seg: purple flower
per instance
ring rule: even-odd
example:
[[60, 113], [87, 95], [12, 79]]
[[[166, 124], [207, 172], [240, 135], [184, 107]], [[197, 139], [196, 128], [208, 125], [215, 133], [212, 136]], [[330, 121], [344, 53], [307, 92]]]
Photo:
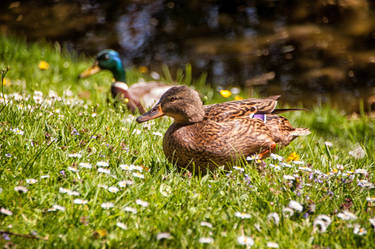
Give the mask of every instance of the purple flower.
[[5, 156], [9, 158], [13, 156], [9, 153], [6, 153]]
[[73, 135], [77, 135], [77, 136], [81, 134], [74, 128], [72, 132], [70, 133]]
[[66, 175], [64, 170], [59, 171], [60, 174], [65, 177]]
[[8, 241], [12, 239], [10, 238], [8, 233], [3, 233], [2, 236], [3, 234], [3, 239]]
[[304, 213], [303, 218], [307, 219], [309, 217], [309, 213], [305, 212], [307, 213]]

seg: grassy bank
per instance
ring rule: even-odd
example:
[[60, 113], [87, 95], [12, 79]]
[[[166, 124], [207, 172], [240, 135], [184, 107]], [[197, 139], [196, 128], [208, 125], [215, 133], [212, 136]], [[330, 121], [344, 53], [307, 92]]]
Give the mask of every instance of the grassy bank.
[[[0, 103], [0, 245], [26, 248], [100, 248], [104, 247], [143, 248], [224, 248], [244, 247], [243, 243], [254, 243], [253, 247], [264, 248], [275, 246], [274, 242], [281, 248], [369, 248], [373, 247], [375, 234], [369, 219], [375, 217], [375, 202], [367, 198], [375, 197], [374, 176], [375, 124], [364, 115], [352, 120], [328, 107], [318, 107], [310, 112], [285, 114], [293, 125], [310, 128], [312, 134], [305, 138], [298, 138], [290, 146], [274, 151], [285, 159], [267, 158], [261, 163], [245, 162], [229, 172], [219, 170], [209, 175], [192, 177], [185, 173], [177, 171], [173, 165], [167, 162], [162, 151], [162, 136], [172, 121], [165, 118], [141, 125], [136, 123], [134, 117], [124, 109], [116, 109], [105, 101], [112, 76], [107, 72], [83, 81], [77, 81], [77, 75], [91, 64], [91, 60], [64, 52], [58, 45], [28, 44], [18, 40], [0, 37], [0, 68], [10, 66]], [[206, 97], [208, 104], [235, 98], [224, 99], [214, 89], [204, 88], [202, 95]], [[148, 75], [133, 69], [127, 72], [129, 83], [135, 82], [139, 77], [149, 79]], [[293, 161], [285, 162], [294, 151], [297, 155]], [[330, 221], [317, 219], [322, 214], [329, 216]], [[48, 62], [48, 68], [39, 65], [42, 60]], [[164, 77], [171, 81], [173, 77], [164, 72]], [[178, 76], [190, 83], [190, 78]], [[192, 85], [203, 84], [193, 80]], [[351, 217], [345, 210], [356, 216]], [[169, 238], [160, 239], [162, 235]]]

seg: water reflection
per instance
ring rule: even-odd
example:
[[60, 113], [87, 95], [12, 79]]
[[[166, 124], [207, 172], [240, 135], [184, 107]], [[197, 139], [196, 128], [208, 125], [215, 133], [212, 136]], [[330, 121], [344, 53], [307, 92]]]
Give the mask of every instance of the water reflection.
[[46, 39], [59, 41], [69, 48], [92, 55], [105, 48], [112, 48], [121, 51], [128, 65], [145, 65], [158, 72], [163, 62], [173, 68], [181, 68], [186, 63], [192, 63], [194, 73], [208, 72], [208, 80], [222, 86], [230, 86], [239, 85], [246, 89], [256, 89], [264, 95], [275, 94], [283, 94], [282, 102], [288, 102], [292, 105], [302, 102], [307, 106], [312, 106], [318, 103], [330, 103], [349, 112], [358, 110], [362, 98], [367, 109], [374, 109], [375, 83], [375, 50], [373, 45], [375, 38], [375, 2], [368, 0], [319, 0], [312, 2], [307, 0], [293, 1], [200, 1], [196, 0], [184, 1], [145, 0], [111, 1], [82, 0], [73, 2], [64, 0], [46, 1], [0, 1], [0, 32], [24, 35], [30, 40]]

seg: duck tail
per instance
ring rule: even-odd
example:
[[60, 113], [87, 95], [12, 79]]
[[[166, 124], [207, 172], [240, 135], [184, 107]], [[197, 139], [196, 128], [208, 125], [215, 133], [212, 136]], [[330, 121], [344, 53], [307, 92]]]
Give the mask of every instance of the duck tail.
[[276, 101], [277, 100], [282, 96], [280, 95], [276, 95], [272, 96], [268, 96], [267, 99], [271, 99]]
[[307, 128], [296, 128], [295, 130], [290, 133], [290, 135], [295, 137], [300, 136], [306, 136], [310, 134], [311, 133], [309, 129]]
[[292, 111], [307, 111], [307, 109], [301, 108], [285, 108], [283, 109], [274, 109], [272, 112], [272, 114], [276, 114]]

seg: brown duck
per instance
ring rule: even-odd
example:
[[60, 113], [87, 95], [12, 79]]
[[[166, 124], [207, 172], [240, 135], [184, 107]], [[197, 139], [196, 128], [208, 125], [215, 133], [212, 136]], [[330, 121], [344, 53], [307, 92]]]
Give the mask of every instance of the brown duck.
[[287, 119], [275, 114], [288, 109], [275, 109], [279, 96], [273, 96], [263, 99], [256, 99], [252, 98], [243, 100], [203, 106], [201, 99], [196, 91], [185, 86], [173, 87], [163, 94], [158, 103], [148, 112], [137, 118], [137, 122], [143, 122], [166, 115], [172, 117], [174, 121], [165, 134], [163, 141], [163, 150], [168, 160], [175, 163], [180, 167], [185, 168], [199, 170], [212, 170], [221, 165], [227, 165], [235, 162], [239, 159], [258, 153], [261, 158], [275, 148], [277, 144], [283, 146], [287, 145], [298, 136], [308, 135], [310, 130], [303, 128], [293, 128]]

